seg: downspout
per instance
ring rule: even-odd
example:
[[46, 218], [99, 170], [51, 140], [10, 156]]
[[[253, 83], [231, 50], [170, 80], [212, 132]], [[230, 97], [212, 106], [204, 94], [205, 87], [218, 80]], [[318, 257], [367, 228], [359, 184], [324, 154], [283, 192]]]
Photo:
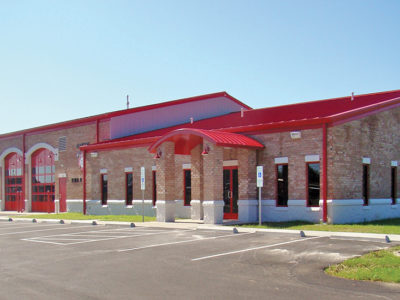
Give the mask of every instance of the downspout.
[[86, 215], [86, 150], [83, 150], [83, 214]]
[[25, 161], [26, 143], [26, 136], [25, 132], [22, 136], [22, 159], [22, 200], [20, 211], [23, 212], [25, 209], [26, 188], [25, 183], [26, 185], [25, 174], [26, 169], [25, 166]]
[[328, 217], [327, 204], [327, 181], [328, 183], [327, 176], [327, 123], [323, 123], [323, 167], [323, 188], [322, 192], [323, 196], [323, 223], [325, 223], [326, 224], [328, 220], [327, 215]]

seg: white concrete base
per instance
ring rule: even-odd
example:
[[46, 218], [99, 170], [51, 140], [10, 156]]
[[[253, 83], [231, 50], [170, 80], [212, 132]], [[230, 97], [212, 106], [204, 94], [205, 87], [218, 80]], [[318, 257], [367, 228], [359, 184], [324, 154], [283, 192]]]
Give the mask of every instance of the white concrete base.
[[209, 200], [207, 201], [203, 201], [204, 217], [204, 223], [207, 224], [222, 224], [223, 222], [223, 213], [224, 201], [220, 200]]
[[[108, 200], [106, 205], [101, 205], [101, 200], [86, 200], [87, 208], [87, 214], [92, 215], [142, 215], [142, 200], [133, 200], [133, 206], [125, 206], [125, 200]], [[144, 200], [143, 210], [145, 216], [156, 216], [156, 208], [152, 204], [152, 200]]]
[[55, 208], [54, 212], [58, 214], [60, 212], [59, 209], [59, 199], [55, 199], [54, 204], [54, 210]]
[[369, 206], [363, 206], [363, 199], [348, 199], [338, 200], [328, 200], [328, 218], [329, 222], [334, 224], [353, 223], [366, 222], [374, 220], [394, 218], [400, 218], [400, 204], [397, 200], [397, 204], [392, 205], [392, 199], [369, 199]]
[[67, 199], [66, 202], [67, 208], [67, 212], [77, 212], [82, 213], [83, 211], [83, 200], [79, 199]]
[[170, 201], [172, 200], [167, 201], [163, 200], [157, 200], [156, 204], [157, 212], [157, 221], [160, 222], [174, 222], [175, 220], [175, 201]]
[[204, 218], [204, 211], [202, 202], [199, 200], [191, 200], [191, 219], [194, 220], [203, 220]]
[[242, 223], [254, 223], [258, 222], [258, 200], [238, 200], [238, 220]]
[[307, 207], [306, 200], [288, 200], [288, 207], [276, 207], [276, 200], [263, 200], [262, 203], [263, 206], [262, 211], [262, 218], [263, 222], [274, 222], [297, 221], [306, 221], [316, 223], [322, 222], [323, 213], [322, 208], [322, 200], [320, 200], [320, 207]]
[[180, 218], [189, 219], [191, 216], [191, 206], [185, 206], [183, 200], [175, 200], [175, 216], [176, 218]]

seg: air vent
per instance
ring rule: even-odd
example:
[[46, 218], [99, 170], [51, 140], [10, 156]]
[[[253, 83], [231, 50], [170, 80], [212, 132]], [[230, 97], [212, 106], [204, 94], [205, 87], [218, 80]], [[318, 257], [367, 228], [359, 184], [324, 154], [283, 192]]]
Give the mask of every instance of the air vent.
[[58, 144], [59, 151], [66, 151], [67, 144], [67, 140], [66, 136], [62, 136], [64, 137], [60, 137], [59, 140], [59, 146]]

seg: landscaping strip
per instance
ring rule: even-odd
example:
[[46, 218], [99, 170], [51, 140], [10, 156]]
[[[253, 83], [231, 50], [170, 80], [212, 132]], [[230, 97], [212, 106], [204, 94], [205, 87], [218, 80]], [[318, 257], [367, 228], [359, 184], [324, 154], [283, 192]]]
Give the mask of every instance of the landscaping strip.
[[400, 283], [400, 246], [395, 247], [383, 250], [375, 251], [359, 257], [349, 259], [339, 264], [331, 266], [325, 269], [325, 272], [330, 275], [343, 278], [355, 280], [361, 280], [378, 281]]

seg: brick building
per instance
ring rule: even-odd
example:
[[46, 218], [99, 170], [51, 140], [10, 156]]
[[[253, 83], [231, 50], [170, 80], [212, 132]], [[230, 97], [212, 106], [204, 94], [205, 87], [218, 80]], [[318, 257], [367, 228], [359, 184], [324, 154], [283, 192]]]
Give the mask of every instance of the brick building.
[[[138, 214], [155, 215], [159, 221], [172, 221], [176, 218], [204, 219], [205, 223], [221, 223], [225, 219], [237, 219], [243, 222], [256, 222], [258, 217], [258, 196], [256, 184], [256, 166], [263, 166], [262, 217], [264, 221], [305, 220], [315, 222], [325, 221], [333, 223], [356, 222], [378, 219], [400, 217], [398, 166], [400, 155], [400, 90], [323, 100], [269, 108], [253, 109], [224, 92], [139, 107], [0, 135], [0, 192], [1, 210], [55, 212], [76, 211], [91, 214]], [[141, 169], [146, 182], [141, 183]]]

